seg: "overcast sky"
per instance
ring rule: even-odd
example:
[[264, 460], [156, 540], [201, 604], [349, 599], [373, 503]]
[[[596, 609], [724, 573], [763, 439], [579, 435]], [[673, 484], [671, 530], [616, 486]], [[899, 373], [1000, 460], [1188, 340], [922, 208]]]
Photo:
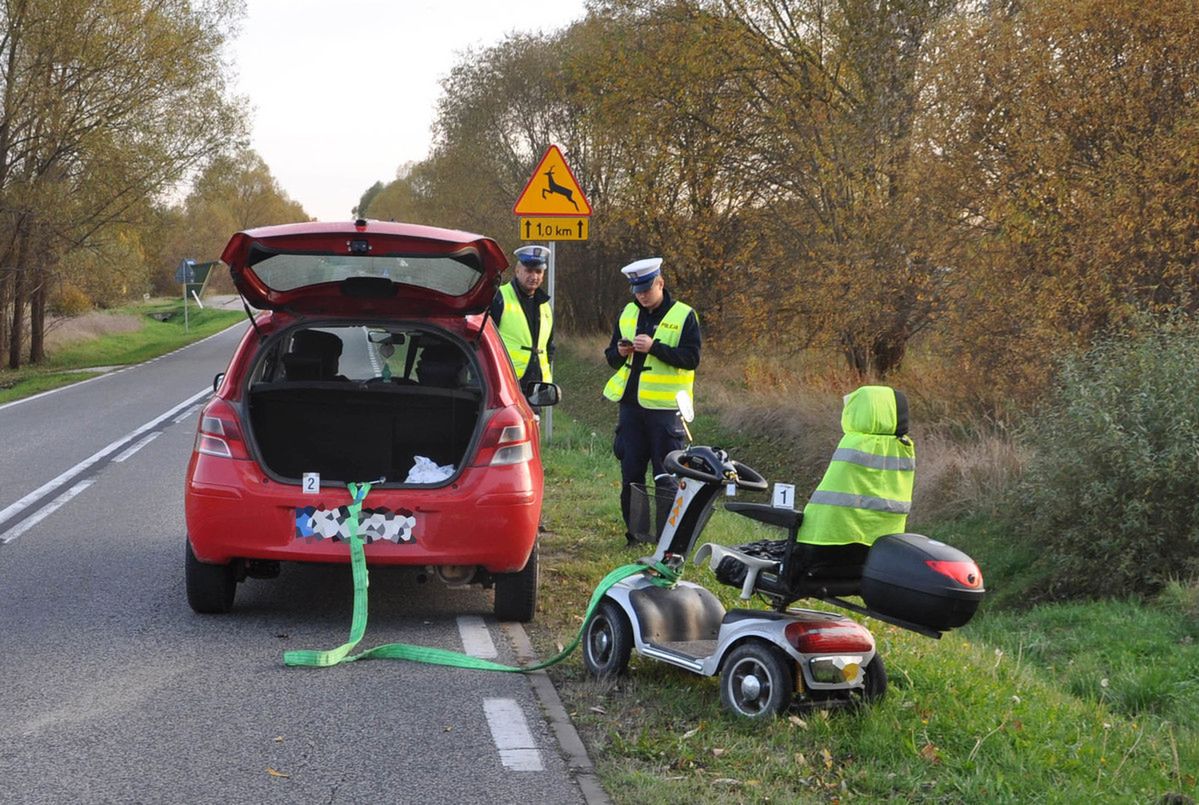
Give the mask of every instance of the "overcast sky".
[[238, 74], [236, 90], [250, 101], [251, 145], [265, 160], [285, 192], [319, 220], [347, 220], [363, 192], [377, 180], [390, 181], [401, 164], [427, 156], [440, 82], [466, 50], [488, 47], [512, 32], [553, 31], [584, 16], [584, 0], [441, 0], [246, 0], [247, 14], [230, 54]]

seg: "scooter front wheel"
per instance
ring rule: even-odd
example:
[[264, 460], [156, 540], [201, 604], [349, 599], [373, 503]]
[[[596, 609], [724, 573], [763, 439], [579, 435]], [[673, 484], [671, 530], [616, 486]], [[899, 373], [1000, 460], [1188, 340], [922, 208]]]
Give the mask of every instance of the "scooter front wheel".
[[794, 692], [794, 662], [778, 647], [761, 640], [753, 640], [736, 646], [724, 661], [720, 682], [721, 703], [738, 716], [754, 719], [767, 718], [783, 712], [790, 705]]
[[583, 653], [584, 663], [589, 673], [598, 678], [606, 678], [623, 674], [627, 668], [633, 644], [632, 629], [627, 615], [617, 603], [609, 598], [604, 598], [597, 607], [585, 631], [583, 642]]

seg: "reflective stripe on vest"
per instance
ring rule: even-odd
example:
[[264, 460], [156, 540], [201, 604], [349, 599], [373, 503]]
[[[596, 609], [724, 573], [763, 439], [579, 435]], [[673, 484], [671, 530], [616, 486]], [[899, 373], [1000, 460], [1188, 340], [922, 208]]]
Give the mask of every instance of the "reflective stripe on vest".
[[[518, 380], [523, 377], [532, 354], [532, 335], [516, 290], [510, 282], [501, 286], [501, 293], [504, 303], [504, 311], [499, 323], [499, 333], [512, 362]], [[542, 380], [546, 382], [552, 382], [547, 346], [552, 327], [552, 313], [548, 301], [538, 305], [540, 323], [537, 348]]]
[[892, 470], [915, 470], [915, 458], [908, 458], [877, 455], [857, 450], [845, 448], [838, 448], [833, 455], [832, 460], [848, 462], [875, 469]]
[[[644, 367], [640, 375], [638, 385], [638, 403], [645, 409], [672, 409], [676, 407], [677, 391], [684, 390], [691, 394], [693, 389], [694, 370], [677, 368], [669, 365], [646, 352]], [[675, 301], [655, 330], [654, 340], [672, 348], [678, 346], [685, 321], [693, 311], [688, 305]], [[623, 396], [630, 373], [631, 356], [609, 380], [603, 391], [605, 398], [619, 402]], [[629, 340], [635, 340], [637, 322], [640, 309], [631, 301], [622, 311], [619, 321], [620, 336]]]
[[813, 503], [862, 509], [874, 511], [909, 514], [911, 506], [910, 502], [891, 500], [884, 498], [817, 490], [812, 495], [809, 501]]
[[805, 543], [837, 545], [852, 543], [872, 544], [879, 536], [906, 531], [906, 516], [910, 512], [915, 465], [915, 450], [909, 439], [902, 441], [894, 435], [847, 433], [843, 437], [824, 476], [805, 508], [798, 539]]

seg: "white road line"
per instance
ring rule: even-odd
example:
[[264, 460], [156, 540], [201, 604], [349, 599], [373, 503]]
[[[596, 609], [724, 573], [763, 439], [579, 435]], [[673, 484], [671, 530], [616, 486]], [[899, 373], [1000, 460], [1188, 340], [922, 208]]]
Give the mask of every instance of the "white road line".
[[177, 416], [172, 420], [173, 424], [177, 424], [193, 416], [202, 406], [198, 404], [187, 409]]
[[87, 479], [77, 484], [13, 528], [3, 534], [0, 538], [0, 544], [8, 544], [39, 523], [55, 511], [94, 483], [94, 479]]
[[364, 327], [362, 329], [368, 358], [371, 365], [374, 376], [378, 377], [382, 375], [382, 366], [379, 360], [377, 350], [373, 346], [369, 339], [369, 332], [368, 328]]
[[112, 459], [113, 463], [118, 463], [123, 462], [137, 452], [156, 438], [161, 435], [162, 431], [156, 431], [151, 433]]
[[473, 657], [492, 659], [498, 656], [497, 650], [491, 638], [487, 625], [480, 616], [458, 616], [457, 621], [458, 627], [465, 653]]
[[[159, 359], [155, 358], [150, 361], [126, 366], [120, 369], [108, 372], [86, 380], [52, 389], [32, 396], [0, 404], [0, 410], [37, 400], [49, 395], [76, 388], [91, 382], [101, 380], [144, 365]], [[198, 345], [222, 335], [239, 324], [233, 324], [228, 328], [198, 341], [175, 350], [160, 357], [166, 357]]]
[[0, 511], [0, 524], [19, 514], [35, 502], [64, 485], [109, 455], [115, 452], [144, 433], [153, 429], [167, 419], [177, 414], [181, 409], [191, 405], [204, 396], [212, 394], [209, 386], [156, 418], [114, 441], [94, 454], [4, 509]]
[[501, 761], [505, 767], [515, 771], [543, 771], [544, 767], [540, 753], [534, 742], [523, 712], [517, 702], [513, 699], [490, 698], [484, 700], [485, 715], [495, 744], [499, 752]]

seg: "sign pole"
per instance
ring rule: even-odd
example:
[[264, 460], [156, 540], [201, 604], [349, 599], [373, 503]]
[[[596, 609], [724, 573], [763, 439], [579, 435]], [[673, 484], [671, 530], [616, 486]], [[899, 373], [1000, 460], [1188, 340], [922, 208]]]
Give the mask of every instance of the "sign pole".
[[187, 301], [187, 287], [186, 282], [182, 285], [183, 297], [183, 303], [185, 318], [185, 333], [189, 333], [188, 299]]
[[[549, 255], [547, 271], [547, 291], [550, 297], [549, 302], [552, 317], [555, 312], [556, 297], [555, 290], [555, 270], [556, 244], [553, 240], [548, 242]], [[553, 406], [543, 407], [545, 441], [548, 443], [552, 438], [553, 426]], [[552, 358], [550, 365], [552, 375]]]

